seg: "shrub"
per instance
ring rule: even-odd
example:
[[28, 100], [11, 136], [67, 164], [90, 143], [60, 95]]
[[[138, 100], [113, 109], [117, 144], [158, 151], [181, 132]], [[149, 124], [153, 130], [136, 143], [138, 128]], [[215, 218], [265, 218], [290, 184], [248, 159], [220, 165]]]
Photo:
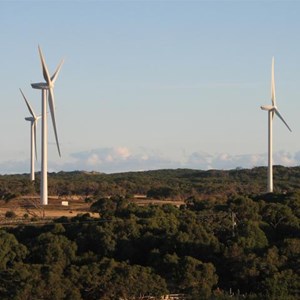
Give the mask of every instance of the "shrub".
[[16, 217], [16, 213], [13, 211], [8, 211], [5, 213], [5, 217], [8, 218], [15, 218]]

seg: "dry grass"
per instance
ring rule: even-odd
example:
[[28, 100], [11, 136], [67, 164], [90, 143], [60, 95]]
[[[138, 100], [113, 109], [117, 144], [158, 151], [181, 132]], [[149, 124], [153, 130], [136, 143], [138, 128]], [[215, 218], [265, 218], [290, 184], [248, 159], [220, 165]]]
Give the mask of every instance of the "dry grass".
[[[36, 217], [40, 218], [43, 217], [52, 218], [56, 218], [64, 216], [70, 217], [75, 216], [79, 214], [89, 213], [89, 204], [85, 203], [83, 199], [77, 197], [73, 198], [64, 199], [56, 197], [49, 197], [47, 206], [42, 206], [38, 203], [40, 201], [38, 196], [29, 196], [27, 197], [22, 197], [11, 200], [7, 203], [2, 202], [0, 206], [0, 219], [5, 218], [5, 213], [8, 211], [13, 211], [17, 217], [22, 217], [26, 214], [30, 217]], [[70, 205], [66, 206], [62, 205], [62, 201], [68, 201]], [[92, 213], [89, 214], [93, 215]]]
[[[40, 200], [39, 196], [25, 196], [17, 198], [10, 200], [7, 204], [3, 201], [0, 202], [0, 221], [6, 221], [5, 214], [8, 211], [13, 211], [16, 215], [17, 218], [23, 218], [25, 214], [30, 218], [34, 217], [39, 219], [42, 218], [52, 219], [61, 217], [65, 216], [70, 217], [76, 216], [78, 214], [82, 214], [89, 213], [93, 217], [97, 217], [100, 215], [97, 213], [90, 213], [90, 204], [85, 202], [83, 197], [74, 196], [65, 198], [59, 197], [49, 197], [47, 206], [42, 206], [39, 204]], [[182, 201], [162, 200], [152, 199], [150, 200], [143, 197], [136, 197], [130, 201], [137, 204], [137, 205], [144, 206], [151, 204], [157, 205], [170, 204], [174, 205], [178, 207], [185, 203]], [[68, 201], [69, 206], [63, 206], [61, 201]]]
[[167, 200], [149, 199], [132, 199], [131, 202], [136, 204], [140, 206], [144, 206], [152, 204], [154, 205], [158, 205], [171, 204], [175, 206], [179, 207], [179, 206], [184, 204], [184, 201], [172, 200]]

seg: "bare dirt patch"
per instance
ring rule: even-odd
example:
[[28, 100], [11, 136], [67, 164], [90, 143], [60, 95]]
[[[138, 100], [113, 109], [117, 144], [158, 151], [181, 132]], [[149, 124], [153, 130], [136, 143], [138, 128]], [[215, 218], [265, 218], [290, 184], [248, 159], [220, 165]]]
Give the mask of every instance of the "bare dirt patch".
[[[76, 196], [66, 197], [49, 196], [48, 201], [48, 205], [44, 206], [40, 205], [40, 197], [28, 195], [9, 200], [8, 202], [0, 201], [0, 225], [4, 226], [10, 224], [31, 223], [33, 219], [38, 220], [43, 220], [47, 222], [60, 217], [74, 217], [80, 214], [84, 214], [89, 213], [91, 217], [99, 217], [99, 213], [92, 213], [90, 210], [91, 203], [85, 203], [85, 197]], [[139, 197], [135, 197], [129, 201], [140, 206], [170, 204], [178, 207], [185, 203], [182, 201], [149, 199], [141, 196]], [[9, 219], [5, 215], [8, 211], [12, 211], [16, 217]]]
[[[56, 218], [64, 216], [70, 217], [75, 216], [78, 214], [91, 213], [89, 214], [93, 215], [89, 210], [90, 205], [86, 203], [83, 199], [78, 197], [74, 198], [69, 198], [49, 197], [47, 206], [42, 206], [38, 203], [40, 202], [39, 196], [27, 196], [13, 199], [6, 203], [4, 201], [0, 203], [0, 219], [5, 218], [5, 213], [8, 211], [13, 211], [16, 215], [16, 217], [22, 218], [25, 214], [29, 217], [39, 217]], [[63, 201], [67, 201], [68, 205], [66, 206], [62, 205]]]

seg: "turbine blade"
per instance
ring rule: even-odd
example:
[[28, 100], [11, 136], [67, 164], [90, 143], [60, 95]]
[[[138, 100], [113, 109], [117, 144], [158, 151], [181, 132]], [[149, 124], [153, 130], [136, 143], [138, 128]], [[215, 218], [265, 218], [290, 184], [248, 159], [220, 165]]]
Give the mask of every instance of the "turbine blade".
[[53, 90], [54, 89], [50, 88], [48, 94], [48, 99], [49, 105], [51, 116], [53, 126], [56, 142], [59, 155], [61, 158], [61, 154], [59, 144], [57, 132], [56, 125], [55, 114], [54, 99]]
[[20, 91], [25, 101], [30, 113], [35, 120], [36, 116], [32, 108], [26, 98], [24, 94], [20, 88]]
[[52, 84], [54, 84], [57, 78], [61, 68], [64, 62], [64, 60], [62, 60], [58, 66], [56, 70], [52, 76], [51, 78]]
[[272, 59], [272, 64], [271, 79], [271, 98], [273, 106], [276, 106], [276, 102], [275, 87], [275, 83], [274, 68], [274, 56]]
[[282, 121], [287, 127], [289, 130], [289, 131], [293, 132], [292, 131], [284, 119], [280, 113], [276, 108], [275, 111], [276, 114]]
[[38, 47], [39, 53], [42, 65], [43, 72], [43, 76], [48, 85], [52, 82], [51, 81], [48, 69], [41, 49], [39, 45]]
[[36, 161], [37, 159], [37, 146], [36, 137], [37, 135], [36, 134], [37, 120], [37, 118], [34, 122], [33, 127], [34, 125], [34, 138], [33, 136], [34, 140], [35, 151]]

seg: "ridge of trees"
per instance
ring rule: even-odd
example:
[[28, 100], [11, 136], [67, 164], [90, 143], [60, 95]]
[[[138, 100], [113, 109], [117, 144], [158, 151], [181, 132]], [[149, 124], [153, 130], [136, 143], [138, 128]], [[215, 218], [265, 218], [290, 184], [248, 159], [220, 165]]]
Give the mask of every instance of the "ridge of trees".
[[[161, 170], [138, 172], [131, 172], [111, 174], [78, 171], [70, 172], [49, 173], [49, 195], [65, 196], [76, 195], [98, 197], [116, 195], [122, 195], [147, 194], [152, 192], [152, 196], [157, 197], [157, 188], [163, 190], [168, 198], [184, 200], [190, 196], [214, 196], [218, 197], [231, 196], [235, 194], [252, 193], [258, 194], [264, 192], [266, 188], [267, 172], [267, 167], [258, 167], [250, 169], [218, 170], [210, 170], [206, 171], [187, 169]], [[18, 174], [16, 175], [0, 175], [0, 199], [7, 201], [21, 195], [38, 194], [40, 186], [39, 173], [33, 185], [28, 179], [28, 174]], [[276, 192], [292, 191], [300, 189], [300, 167], [292, 167], [274, 166], [274, 179]]]

